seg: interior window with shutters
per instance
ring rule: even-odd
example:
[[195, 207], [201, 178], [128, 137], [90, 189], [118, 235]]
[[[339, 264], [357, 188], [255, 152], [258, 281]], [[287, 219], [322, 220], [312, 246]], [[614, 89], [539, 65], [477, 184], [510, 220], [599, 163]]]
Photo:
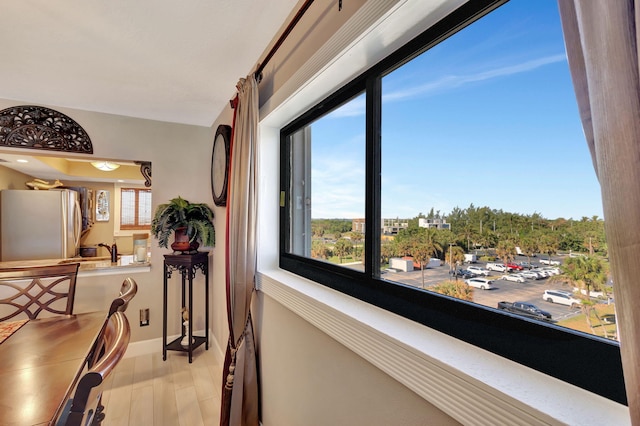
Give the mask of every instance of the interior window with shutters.
[[151, 224], [151, 189], [125, 188], [121, 188], [121, 229], [149, 229]]

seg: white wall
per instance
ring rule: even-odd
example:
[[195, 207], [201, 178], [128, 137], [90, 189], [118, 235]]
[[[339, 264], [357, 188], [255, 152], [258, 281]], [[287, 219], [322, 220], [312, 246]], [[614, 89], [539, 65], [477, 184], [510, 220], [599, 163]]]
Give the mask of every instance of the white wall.
[[388, 375], [298, 316], [269, 297], [259, 294], [258, 301], [264, 315], [260, 326], [256, 331], [260, 338], [263, 425], [319, 425], [452, 425], [460, 424]]
[[[152, 198], [154, 207], [179, 195], [193, 202], [204, 202], [214, 207], [210, 186], [211, 153], [214, 129], [210, 128], [161, 122], [76, 110], [50, 105], [42, 105], [66, 114], [84, 128], [91, 139], [95, 157], [128, 160], [143, 160], [152, 162]], [[138, 294], [129, 305], [128, 312], [132, 328], [132, 342], [157, 338], [162, 336], [162, 306], [163, 254], [171, 253], [170, 249], [158, 248], [154, 239], [151, 243], [151, 272], [132, 275], [140, 287]], [[77, 292], [78, 311], [105, 309], [105, 302], [115, 297], [126, 274], [104, 276], [79, 277]], [[180, 324], [179, 274], [174, 273], [170, 282], [169, 333], [178, 333]], [[204, 329], [204, 280], [199, 272], [194, 281], [194, 330]], [[222, 272], [220, 261], [222, 250], [220, 245], [213, 249], [210, 264], [211, 282], [212, 286]], [[225, 319], [222, 298], [219, 293], [211, 302], [211, 314], [216, 324], [224, 323]], [[224, 240], [224, 209], [214, 209], [218, 243]], [[138, 314], [140, 308], [150, 308], [150, 326], [139, 327]], [[0, 99], [0, 109], [31, 103]], [[45, 151], [23, 149], [24, 153], [44, 155]]]

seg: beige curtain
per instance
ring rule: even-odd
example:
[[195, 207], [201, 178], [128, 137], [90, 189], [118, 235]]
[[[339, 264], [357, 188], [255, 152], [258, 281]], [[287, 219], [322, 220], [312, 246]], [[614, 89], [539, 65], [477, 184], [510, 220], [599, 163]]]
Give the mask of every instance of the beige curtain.
[[638, 2], [631, 0], [559, 0], [560, 10], [568, 58], [585, 134], [602, 191], [606, 233], [614, 284], [614, 293], [625, 383], [632, 423], [640, 426], [640, 279], [640, 80], [638, 47]]
[[237, 84], [238, 94], [235, 110], [231, 147], [230, 174], [227, 202], [226, 257], [226, 284], [229, 331], [229, 340], [226, 352], [223, 373], [223, 384], [220, 425], [258, 425], [259, 421], [258, 406], [259, 402], [256, 357], [250, 307], [254, 287], [256, 264], [256, 183], [257, 169], [258, 91], [256, 79], [252, 75], [242, 80]]

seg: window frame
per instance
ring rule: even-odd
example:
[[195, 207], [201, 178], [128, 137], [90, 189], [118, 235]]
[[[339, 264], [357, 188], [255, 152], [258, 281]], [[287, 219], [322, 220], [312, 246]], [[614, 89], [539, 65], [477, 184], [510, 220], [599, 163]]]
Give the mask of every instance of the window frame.
[[148, 225], [141, 225], [137, 222], [140, 218], [139, 210], [140, 200], [140, 192], [148, 192], [151, 196], [151, 188], [139, 188], [131, 186], [122, 186], [118, 188], [120, 203], [119, 207], [120, 211], [120, 218], [124, 217], [122, 210], [124, 204], [122, 201], [122, 195], [124, 191], [134, 191], [135, 195], [135, 220], [136, 224], [132, 225], [122, 225], [122, 218], [120, 221], [120, 230], [125, 231], [134, 231], [147, 230], [147, 231], [151, 229], [151, 223]]
[[[150, 226], [141, 226], [137, 225], [131, 226], [123, 226], [121, 221], [122, 215], [122, 192], [125, 190], [132, 190], [136, 191], [136, 200], [138, 200], [138, 195], [140, 191], [149, 192], [152, 197], [152, 192], [151, 188], [129, 184], [116, 184], [114, 187], [115, 195], [114, 204], [114, 208], [117, 209], [118, 213], [115, 218], [114, 228], [116, 229], [116, 236], [132, 235], [132, 233], [143, 230], [150, 230]], [[136, 220], [138, 220], [137, 213], [136, 215]], [[138, 207], [136, 204], [136, 211]]]
[[[501, 0], [486, 0], [478, 2], [468, 2], [283, 127], [280, 132], [280, 165], [280, 189], [281, 193], [280, 218], [279, 266], [283, 269], [416, 322], [483, 349], [622, 404], [627, 404], [619, 343], [578, 332], [551, 324], [544, 324], [479, 305], [382, 279], [377, 261], [380, 257], [381, 155], [381, 78], [505, 2]], [[290, 135], [362, 92], [366, 93], [366, 180], [365, 197], [365, 268], [363, 272], [289, 253], [290, 229], [289, 205], [290, 157]]]

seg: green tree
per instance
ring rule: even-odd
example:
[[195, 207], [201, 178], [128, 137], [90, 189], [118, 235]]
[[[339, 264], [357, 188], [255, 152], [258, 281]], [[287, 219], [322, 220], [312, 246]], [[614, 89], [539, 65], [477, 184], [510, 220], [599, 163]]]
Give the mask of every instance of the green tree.
[[312, 235], [315, 237], [321, 238], [325, 233], [326, 231], [325, 226], [324, 226], [321, 224], [314, 225], [312, 222]]
[[581, 308], [592, 334], [596, 334], [591, 319], [593, 314], [597, 319], [602, 330], [604, 330], [605, 338], [609, 338], [603, 322], [594, 307], [595, 304], [590, 296], [591, 291], [606, 291], [606, 284], [608, 276], [608, 264], [601, 259], [593, 256], [578, 256], [580, 257], [567, 258], [561, 267], [561, 275], [553, 277], [552, 281], [563, 281], [580, 290]]
[[392, 240], [393, 241], [382, 241], [380, 249], [381, 260], [381, 265], [388, 264], [391, 257], [398, 256], [397, 247], [396, 243]]
[[599, 241], [595, 231], [587, 231], [584, 235], [583, 246], [588, 252], [589, 256], [593, 256], [595, 251], [599, 246]]
[[530, 236], [520, 239], [519, 246], [523, 254], [527, 256], [527, 260], [530, 266], [531, 264], [531, 257], [539, 250], [538, 246], [537, 241], [534, 237]]
[[328, 246], [320, 240], [313, 240], [311, 247], [311, 257], [318, 259], [324, 259], [323, 260], [328, 258], [330, 254], [330, 250]]
[[360, 232], [353, 231], [349, 233], [349, 236], [353, 244], [353, 249], [354, 255], [357, 259], [362, 260], [362, 256], [364, 252], [364, 250], [361, 243], [364, 239], [364, 235]]
[[498, 243], [496, 249], [496, 253], [499, 258], [506, 264], [512, 262], [516, 255], [515, 244], [514, 240], [503, 240]]
[[442, 251], [442, 247], [437, 243], [436, 238], [437, 229], [428, 228], [419, 228], [413, 235], [413, 236], [410, 240], [409, 250], [412, 257], [419, 263], [422, 277], [422, 286], [424, 289], [424, 266], [438, 251]]
[[434, 286], [429, 287], [429, 290], [433, 291], [437, 293], [445, 295], [459, 299], [469, 301], [473, 301], [473, 288], [468, 285], [462, 281], [454, 281], [448, 280], [440, 283]]
[[342, 259], [352, 253], [353, 245], [351, 241], [343, 238], [339, 238], [336, 242], [334, 246], [334, 251], [335, 255], [339, 257], [339, 263], [342, 263]]
[[551, 259], [551, 255], [556, 254], [558, 249], [559, 243], [558, 245], [558, 240], [555, 235], [551, 234], [543, 234], [540, 238], [538, 243], [539, 245], [540, 252], [547, 254], [549, 260]]
[[[449, 250], [445, 252], [445, 262], [450, 265], [450, 273], [456, 269], [456, 265], [463, 264], [465, 251], [459, 246], [450, 245]], [[458, 280], [457, 274], [455, 277], [456, 281]]]

